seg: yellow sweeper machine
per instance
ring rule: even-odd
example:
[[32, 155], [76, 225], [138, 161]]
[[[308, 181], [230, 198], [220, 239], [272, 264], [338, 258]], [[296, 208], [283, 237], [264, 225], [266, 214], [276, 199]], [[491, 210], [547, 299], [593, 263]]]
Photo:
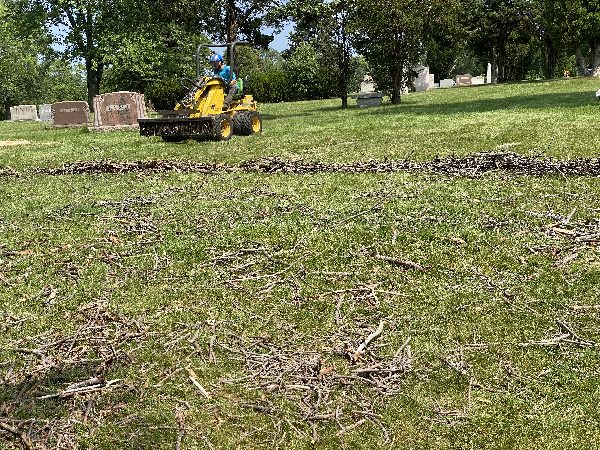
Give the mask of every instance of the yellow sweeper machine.
[[[161, 117], [156, 118], [138, 119], [141, 136], [160, 136], [165, 142], [180, 142], [189, 139], [202, 140], [206, 139], [221, 140], [229, 140], [233, 134], [246, 136], [262, 132], [262, 120], [258, 111], [257, 104], [251, 95], [243, 95], [244, 85], [243, 80], [237, 80], [238, 92], [229, 104], [224, 106], [227, 88], [233, 77], [235, 48], [239, 45], [246, 45], [250, 43], [239, 41], [225, 44], [202, 44], [197, 47], [196, 54], [196, 80], [185, 79], [181, 80], [182, 84], [188, 91], [184, 99], [179, 101], [172, 111], [160, 111]], [[230, 79], [226, 80], [218, 76], [206, 75], [201, 75], [201, 50], [205, 47], [225, 47], [229, 49], [230, 61]]]

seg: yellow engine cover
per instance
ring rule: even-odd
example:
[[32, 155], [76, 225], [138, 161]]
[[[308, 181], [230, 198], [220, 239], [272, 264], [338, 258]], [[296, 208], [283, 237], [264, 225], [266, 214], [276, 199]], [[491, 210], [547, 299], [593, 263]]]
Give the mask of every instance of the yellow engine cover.
[[189, 103], [177, 104], [174, 110], [192, 110], [189, 115], [190, 118], [197, 118], [244, 110], [257, 110], [257, 106], [251, 95], [246, 95], [239, 101], [233, 102], [228, 111], [223, 111], [223, 106], [226, 93], [223, 82], [219, 79], [207, 76], [196, 82], [202, 87], [194, 92], [193, 97]]

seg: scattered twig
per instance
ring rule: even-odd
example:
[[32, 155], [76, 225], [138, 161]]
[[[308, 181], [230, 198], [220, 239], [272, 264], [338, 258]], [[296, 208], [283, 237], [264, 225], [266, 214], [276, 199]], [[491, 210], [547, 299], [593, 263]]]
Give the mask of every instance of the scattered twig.
[[194, 385], [201, 393], [206, 399], [210, 398], [210, 395], [203, 386], [199, 383], [197, 378], [198, 378], [196, 374], [192, 368], [187, 368], [188, 373], [190, 381], [191, 381]]
[[359, 346], [351, 357], [353, 361], [357, 361], [370, 343], [382, 334], [384, 327], [384, 321], [381, 321], [377, 329], [366, 338]]
[[412, 261], [393, 257], [388, 256], [384, 255], [376, 254], [374, 257], [379, 260], [387, 262], [391, 264], [399, 266], [406, 269], [412, 269], [420, 271], [424, 271], [425, 270], [423, 266]]

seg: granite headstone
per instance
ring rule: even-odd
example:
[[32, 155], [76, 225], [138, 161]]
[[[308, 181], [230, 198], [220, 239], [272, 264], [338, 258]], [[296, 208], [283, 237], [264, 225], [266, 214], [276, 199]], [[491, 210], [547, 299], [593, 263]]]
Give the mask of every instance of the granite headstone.
[[94, 97], [94, 109], [95, 113], [94, 124], [95, 127], [104, 127], [135, 126], [138, 124], [138, 118], [147, 118], [143, 94], [132, 92], [116, 92], [102, 94]]
[[86, 101], [65, 101], [52, 104], [52, 118], [54, 126], [80, 126], [89, 124], [89, 107]]
[[429, 90], [433, 87], [434, 79], [434, 75], [429, 73], [429, 67], [425, 66], [419, 66], [414, 68], [418, 75], [413, 84], [416, 92], [420, 92]]
[[40, 121], [45, 122], [51, 122], [52, 120], [52, 105], [50, 104], [41, 104], [43, 105], [38, 105], [39, 119]]
[[36, 105], [18, 105], [10, 108], [10, 116], [12, 121], [18, 121], [29, 120], [33, 121], [38, 120], [37, 111]]
[[440, 80], [440, 88], [445, 88], [452, 87], [456, 84], [455, 83], [453, 79], [444, 79]]
[[485, 84], [485, 78], [482, 76], [478, 76], [476, 77], [472, 77], [471, 81], [471, 85], [481, 85]]
[[372, 92], [368, 93], [359, 93], [357, 97], [357, 104], [359, 108], [374, 106], [379, 106], [382, 104], [383, 94], [379, 92]]
[[459, 85], [471, 85], [472, 76], [469, 74], [465, 74], [461, 75], [458, 75], [456, 80], [456, 84]]

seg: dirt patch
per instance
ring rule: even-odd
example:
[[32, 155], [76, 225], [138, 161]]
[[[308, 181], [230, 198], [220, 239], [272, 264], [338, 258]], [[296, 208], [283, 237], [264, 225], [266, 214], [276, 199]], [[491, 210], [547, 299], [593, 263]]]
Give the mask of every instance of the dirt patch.
[[24, 140], [15, 140], [13, 141], [0, 141], [0, 147], [9, 147], [23, 145], [30, 145], [31, 143], [30, 141]]
[[600, 158], [582, 158], [570, 160], [562, 160], [545, 157], [530, 157], [511, 152], [502, 153], [481, 153], [463, 157], [437, 158], [431, 161], [415, 162], [404, 160], [375, 160], [347, 163], [328, 163], [270, 158], [242, 162], [236, 165], [202, 163], [187, 161], [152, 160], [128, 162], [121, 162], [108, 160], [75, 162], [56, 168], [37, 168], [32, 171], [37, 174], [57, 175], [76, 174], [93, 174], [147, 172], [218, 173], [236, 172], [257, 173], [278, 173], [301, 174], [330, 173], [384, 173], [407, 172], [424, 172], [476, 178], [491, 172], [503, 172], [521, 175], [559, 175], [600, 176]]

